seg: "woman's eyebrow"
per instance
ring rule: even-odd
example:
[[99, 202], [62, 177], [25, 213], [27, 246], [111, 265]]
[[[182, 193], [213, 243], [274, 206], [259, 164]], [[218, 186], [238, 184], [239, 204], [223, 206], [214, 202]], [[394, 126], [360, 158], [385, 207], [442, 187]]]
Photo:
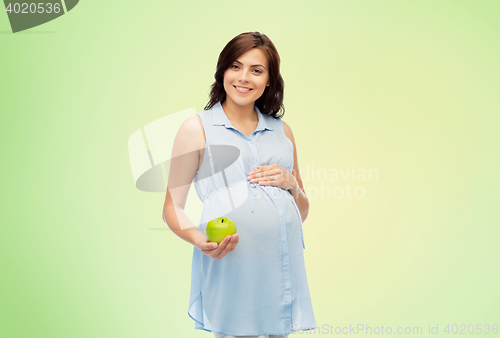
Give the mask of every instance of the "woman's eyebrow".
[[[250, 67], [257, 67], [259, 66], [264, 68], [265, 69], [267, 68], [262, 65], [258, 64], [255, 65], [251, 65]], [[241, 65], [243, 65], [241, 62], [236, 60], [235, 63], [237, 63]]]

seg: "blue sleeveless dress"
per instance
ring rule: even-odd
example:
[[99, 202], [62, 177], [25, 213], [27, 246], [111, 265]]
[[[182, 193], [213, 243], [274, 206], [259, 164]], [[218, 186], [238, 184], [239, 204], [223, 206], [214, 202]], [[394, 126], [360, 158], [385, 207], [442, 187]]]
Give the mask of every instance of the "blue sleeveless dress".
[[224, 216], [234, 220], [240, 240], [234, 250], [219, 260], [208, 256], [195, 247], [193, 251], [190, 300], [188, 314], [195, 322], [195, 329], [237, 336], [241, 335], [290, 334], [294, 330], [314, 329], [316, 325], [307, 281], [303, 251], [305, 247], [303, 238], [301, 216], [293, 197], [288, 191], [272, 186], [262, 186], [257, 183], [250, 183], [246, 178], [249, 172], [258, 166], [276, 163], [291, 173], [293, 166], [293, 145], [284, 132], [283, 121], [262, 113], [255, 107], [259, 120], [256, 130], [248, 136], [234, 128], [225, 114], [219, 102], [213, 108], [199, 113], [206, 136], [206, 146], [202, 164], [194, 179], [195, 189], [204, 206], [198, 227], [205, 235], [207, 222], [215, 218]]

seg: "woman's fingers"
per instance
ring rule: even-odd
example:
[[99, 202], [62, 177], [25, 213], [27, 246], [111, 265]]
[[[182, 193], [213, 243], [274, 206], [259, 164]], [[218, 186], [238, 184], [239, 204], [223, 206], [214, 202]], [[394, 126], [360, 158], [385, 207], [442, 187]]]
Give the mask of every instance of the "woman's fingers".
[[271, 169], [273, 170], [269, 170], [261, 172], [259, 176], [257, 177], [268, 177], [273, 175], [277, 175], [281, 174], [281, 171], [278, 169]]
[[227, 248], [233, 237], [228, 235], [219, 245], [217, 251], [213, 257], [219, 259], [223, 257], [228, 253]]
[[220, 243], [219, 248], [222, 250], [212, 258], [220, 259], [232, 251], [235, 247], [239, 240], [239, 236], [236, 234], [232, 236], [228, 236]]
[[218, 245], [216, 242], [208, 242], [208, 239], [206, 242], [202, 243], [201, 247], [201, 251], [203, 252], [207, 252], [212, 251], [217, 249]]
[[[225, 249], [229, 241], [230, 237], [231, 236], [226, 236], [221, 243], [218, 244], [214, 242], [208, 242], [208, 239], [203, 245], [202, 252], [212, 258], [219, 256], [221, 252]], [[217, 247], [214, 247], [214, 243], [215, 245]]]
[[202, 244], [202, 252], [210, 257], [219, 259], [223, 257], [230, 252], [233, 251], [239, 240], [239, 236], [240, 235], [236, 234], [231, 236], [229, 235], [225, 237], [222, 242], [216, 246], [218, 247], [213, 247], [213, 244], [218, 244], [213, 242], [206, 242]]
[[273, 181], [277, 181], [278, 180], [283, 179], [283, 171], [280, 169], [272, 169], [274, 170], [265, 171], [253, 174], [249, 176], [250, 181], [253, 182], [260, 182], [271, 181], [270, 177], [272, 176], [273, 177]]
[[231, 236], [227, 235], [219, 245], [217, 249], [218, 253], [222, 252], [226, 247], [230, 241], [231, 240]]
[[237, 234], [235, 234], [231, 236], [231, 239], [229, 243], [228, 244], [225, 249], [227, 252], [226, 254], [232, 251], [233, 251], [237, 244], [239, 240], [239, 235]]

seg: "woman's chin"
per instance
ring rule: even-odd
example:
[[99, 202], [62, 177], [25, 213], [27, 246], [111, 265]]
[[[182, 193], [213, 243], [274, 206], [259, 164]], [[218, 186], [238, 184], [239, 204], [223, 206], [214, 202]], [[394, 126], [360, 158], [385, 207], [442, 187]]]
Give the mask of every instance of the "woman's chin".
[[243, 107], [251, 105], [253, 106], [255, 104], [255, 100], [249, 99], [251, 98], [247, 98], [239, 100], [241, 99], [231, 100], [237, 105]]

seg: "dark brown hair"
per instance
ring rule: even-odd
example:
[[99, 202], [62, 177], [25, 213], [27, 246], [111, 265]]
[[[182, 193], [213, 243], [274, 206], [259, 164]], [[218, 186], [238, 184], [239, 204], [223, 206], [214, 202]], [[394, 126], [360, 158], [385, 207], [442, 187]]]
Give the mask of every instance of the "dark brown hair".
[[261, 97], [256, 100], [255, 104], [263, 114], [268, 114], [275, 118], [282, 118], [285, 111], [283, 103], [284, 89], [284, 82], [280, 72], [280, 58], [276, 48], [269, 38], [265, 35], [258, 32], [249, 32], [240, 34], [229, 41], [220, 54], [218, 59], [214, 82], [211, 87], [210, 100], [206, 105], [205, 110], [210, 109], [218, 102], [224, 103], [226, 96], [223, 84], [223, 76], [225, 72], [239, 56], [253, 48], [259, 48], [267, 55], [269, 63], [269, 86], [266, 87]]

